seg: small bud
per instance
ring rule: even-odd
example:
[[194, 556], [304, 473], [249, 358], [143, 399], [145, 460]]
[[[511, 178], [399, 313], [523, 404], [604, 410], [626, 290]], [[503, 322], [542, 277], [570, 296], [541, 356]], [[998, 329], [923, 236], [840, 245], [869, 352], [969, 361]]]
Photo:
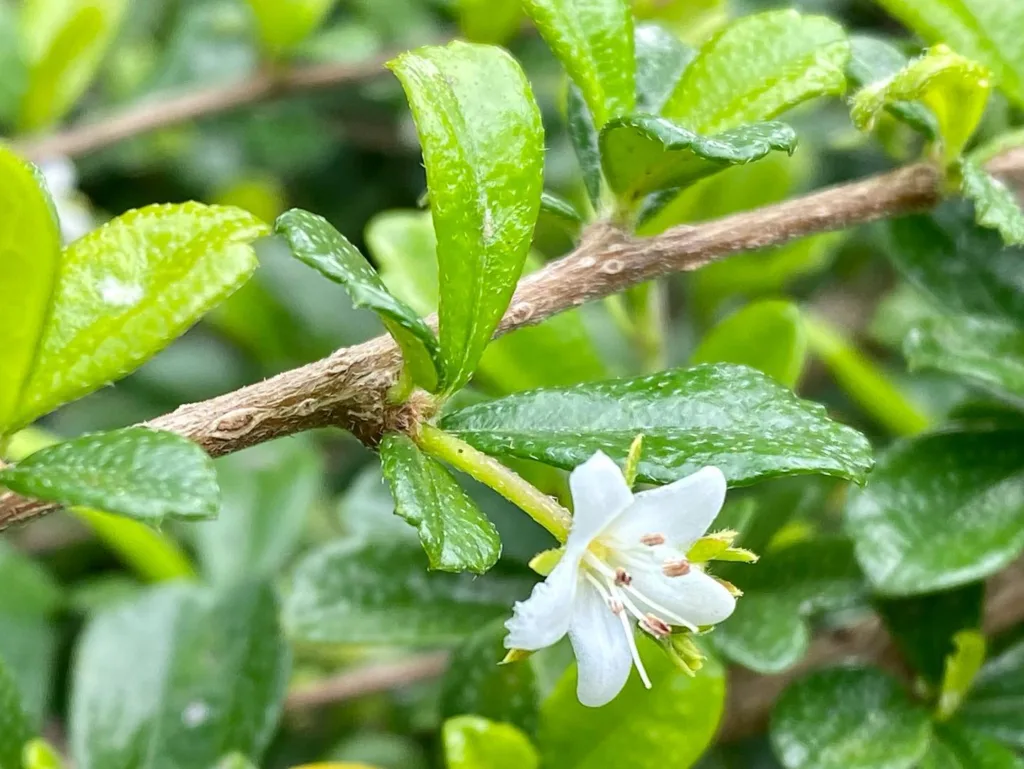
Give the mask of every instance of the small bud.
[[675, 633], [663, 640], [663, 645], [670, 658], [680, 670], [692, 677], [703, 667], [706, 657], [696, 645], [690, 632], [683, 632]]

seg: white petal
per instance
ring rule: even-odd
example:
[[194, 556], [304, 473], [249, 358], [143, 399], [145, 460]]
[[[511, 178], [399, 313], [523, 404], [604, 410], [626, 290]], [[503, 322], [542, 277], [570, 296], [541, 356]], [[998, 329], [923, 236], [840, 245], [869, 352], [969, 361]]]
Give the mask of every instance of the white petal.
[[580, 702], [587, 707], [599, 707], [608, 703], [621, 691], [629, 677], [632, 666], [632, 658], [625, 630], [619, 617], [611, 611], [604, 599], [589, 585], [583, 584], [580, 588], [573, 611], [569, 634], [578, 665], [577, 695]]
[[[633, 579], [632, 586], [636, 593], [630, 593], [641, 609], [659, 615], [656, 604], [695, 626], [705, 626], [719, 623], [731, 615], [735, 607], [736, 599], [725, 587], [698, 568], [693, 568], [690, 573], [677, 577], [668, 577], [663, 574], [657, 562], [656, 567], [638, 568], [634, 563], [632, 573]], [[651, 605], [644, 605], [643, 600], [637, 600], [637, 594], [650, 599]], [[662, 617], [672, 623], [670, 618]]]
[[505, 648], [533, 651], [552, 645], [561, 639], [568, 630], [577, 589], [579, 558], [566, 554], [543, 582], [536, 584], [527, 600], [515, 604], [512, 617], [504, 624], [509, 632], [505, 639]]
[[665, 486], [637, 494], [632, 504], [608, 528], [606, 535], [622, 549], [636, 547], [642, 537], [649, 534], [664, 534], [669, 546], [685, 550], [704, 534], [720, 511], [726, 495], [726, 479], [717, 467], [705, 467], [695, 473]]
[[587, 461], [572, 471], [569, 481], [574, 507], [574, 514], [572, 528], [567, 541], [567, 550], [582, 551], [608, 524], [615, 516], [628, 507], [634, 498], [618, 466], [603, 452], [598, 451]]

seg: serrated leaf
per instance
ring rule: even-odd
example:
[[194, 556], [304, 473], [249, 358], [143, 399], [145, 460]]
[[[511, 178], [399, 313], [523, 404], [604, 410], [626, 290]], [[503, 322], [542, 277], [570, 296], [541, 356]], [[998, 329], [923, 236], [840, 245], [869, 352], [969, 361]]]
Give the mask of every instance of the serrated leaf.
[[91, 83], [111, 42], [116, 34], [128, 5], [127, 0], [25, 0], [21, 12], [21, 28], [25, 54], [29, 69], [29, 82], [22, 101], [19, 123], [21, 130], [28, 132], [40, 130], [54, 124], [74, 105]]
[[[865, 35], [854, 35], [850, 37], [851, 57], [846, 70], [847, 77], [853, 87], [862, 88], [887, 80], [905, 68], [909, 62], [909, 58], [896, 48], [883, 40]], [[938, 138], [939, 128], [935, 117], [923, 104], [912, 101], [896, 101], [884, 105], [887, 111], [931, 139]]]
[[611, 120], [602, 130], [600, 136], [601, 156], [605, 177], [618, 198], [632, 205], [645, 195], [662, 189], [682, 188], [732, 165], [746, 164], [761, 159], [774, 150], [792, 154], [796, 147], [796, 134], [787, 124], [776, 122], [747, 124], [709, 136], [702, 136], [684, 127], [680, 122], [652, 116], [639, 115]]
[[984, 665], [973, 686], [956, 717], [956, 722], [1018, 750], [1024, 749], [1024, 641], [1018, 638], [992, 655]]
[[1024, 215], [1013, 191], [1001, 181], [992, 176], [979, 163], [965, 157], [960, 164], [962, 194], [974, 203], [976, 220], [979, 225], [998, 231], [1007, 245], [1024, 245]]
[[960, 706], [970, 689], [984, 662], [986, 651], [986, 641], [984, 636], [979, 630], [964, 630], [953, 635], [954, 651], [947, 657], [936, 710], [936, 717], [940, 720], [948, 720]]
[[748, 123], [770, 119], [808, 99], [841, 93], [846, 85], [844, 71], [850, 55], [849, 44], [842, 27], [822, 16], [803, 15], [792, 9], [751, 15], [736, 20], [705, 44], [690, 64], [663, 109], [663, 114], [701, 134], [713, 134]]
[[289, 51], [304, 40], [320, 26], [336, 4], [336, 0], [247, 0], [256, 20], [260, 41], [264, 49], [275, 57]]
[[524, 19], [520, 0], [456, 0], [460, 25], [465, 37], [472, 42], [502, 45], [519, 30]]
[[1024, 762], [1008, 748], [979, 732], [951, 724], [937, 724], [928, 752], [919, 765], [919, 769], [1022, 769]]
[[599, 144], [599, 134], [594, 119], [587, 106], [582, 93], [578, 87], [570, 83], [568, 89], [566, 103], [567, 130], [582, 174], [584, 185], [592, 206], [596, 211], [601, 209], [603, 182]]
[[180, 766], [212, 766], [223, 756], [235, 750], [258, 762], [271, 738], [280, 714], [290, 668], [290, 655], [279, 631], [274, 593], [269, 586], [248, 584], [221, 591], [178, 584], [148, 591], [138, 599], [98, 614], [87, 627], [76, 653], [70, 707], [69, 746], [77, 769], [162, 769]]
[[14, 419], [14, 426], [23, 425], [126, 374], [166, 346], [199, 319], [207, 311], [245, 282], [257, 266], [250, 242], [268, 232], [267, 226], [240, 209], [186, 203], [151, 206], [124, 214], [68, 246], [62, 253], [58, 283], [51, 299], [50, 313], [33, 369]]
[[791, 302], [780, 300], [765, 300], [747, 305], [719, 323], [706, 334], [692, 355], [691, 363], [731, 363], [745, 365], [760, 371], [791, 388], [795, 387], [804, 369], [807, 359], [807, 335], [799, 308]]
[[674, 34], [658, 24], [644, 23], [636, 26], [634, 32], [636, 67], [636, 112], [658, 115], [678, 82], [685, 68], [696, 55], [696, 50], [685, 44]]
[[636, 65], [633, 40], [633, 17], [627, 0], [523, 0], [523, 8], [580, 90], [598, 129], [610, 119], [631, 113], [635, 106], [635, 78]]
[[403, 55], [388, 64], [405, 87], [423, 147], [434, 227], [437, 237], [440, 276], [439, 333], [446, 392], [456, 392], [470, 379], [511, 297], [527, 256], [539, 210], [542, 185], [544, 138], [540, 114], [523, 71], [511, 56], [498, 48], [454, 42], [445, 47], [426, 47]]
[[220, 494], [212, 461], [198, 445], [176, 434], [135, 427], [83, 436], [36, 452], [14, 466], [0, 470], [0, 484], [20, 494], [49, 502], [96, 508], [156, 524], [167, 518], [209, 518], [217, 514]]
[[380, 454], [384, 477], [388, 480], [396, 507], [394, 512], [419, 530], [421, 544], [428, 557], [431, 569], [453, 572], [470, 571], [482, 575], [495, 564], [501, 552], [501, 546], [497, 531], [486, 516], [466, 494], [449, 471], [437, 461], [422, 452], [408, 436], [392, 433], [384, 436], [380, 446]]
[[668, 656], [645, 637], [637, 642], [645, 666], [654, 684], [651, 690], [647, 691], [634, 673], [620, 694], [608, 704], [598, 709], [588, 708], [578, 702], [576, 694], [576, 665], [569, 669], [543, 704], [539, 744], [544, 765], [561, 769], [603, 769], [620, 766], [632, 769], [661, 769], [669, 759], [673, 769], [686, 769], [693, 766], [712, 741], [724, 708], [725, 684], [723, 667], [711, 658], [693, 678], [677, 667]]
[[979, 429], [928, 435], [898, 443], [881, 455], [866, 487], [851, 497], [845, 512], [846, 528], [855, 542], [859, 562], [876, 591], [887, 596], [913, 595], [954, 587], [989, 576], [1014, 560], [1024, 546], [1024, 434], [1011, 430], [985, 430]]
[[284, 622], [295, 640], [313, 643], [353, 644], [383, 644], [423, 646], [457, 643], [490, 620], [506, 616], [513, 601], [527, 596], [534, 582], [528, 574], [507, 574], [494, 570], [482, 577], [427, 572], [427, 562], [416, 543], [342, 541], [315, 550], [297, 565], [284, 606]]
[[365, 307], [377, 313], [402, 350], [403, 359], [415, 383], [432, 392], [438, 390], [441, 362], [437, 339], [433, 331], [413, 309], [391, 294], [380, 277], [359, 250], [322, 217], [300, 209], [293, 209], [281, 215], [275, 223], [275, 231], [287, 240], [294, 256], [333, 281], [344, 286], [355, 307]]
[[29, 724], [29, 720], [23, 708], [20, 691], [12, 672], [4, 661], [0, 658], [0, 769], [21, 769], [22, 750], [25, 743], [33, 736]]
[[780, 697], [772, 715], [770, 737], [775, 754], [786, 769], [912, 769], [928, 750], [930, 730], [927, 711], [911, 702], [898, 682], [877, 669], [850, 667], [815, 672], [792, 685]]
[[442, 426], [480, 450], [496, 455], [532, 459], [568, 469], [583, 463], [599, 449], [620, 463], [624, 462], [635, 435], [644, 434], [644, 453], [639, 465], [639, 480], [652, 483], [668, 483], [710, 464], [721, 468], [732, 485], [745, 485], [773, 476], [818, 473], [861, 481], [871, 465], [870, 448], [865, 438], [854, 430], [830, 421], [820, 405], [797, 399], [789, 390], [750, 368], [726, 364], [671, 370], [645, 377], [530, 391], [455, 411], [442, 419]]
[[441, 726], [447, 769], [539, 769], [539, 759], [536, 749], [524, 733], [510, 724], [499, 723], [475, 716], [462, 716], [449, 719]]
[[853, 98], [851, 114], [855, 124], [862, 130], [870, 130], [878, 114], [888, 105], [911, 101], [922, 102], [935, 117], [943, 144], [943, 156], [947, 165], [955, 161], [973, 134], [984, 112], [990, 87], [990, 74], [987, 68], [952, 51], [943, 44], [930, 49], [891, 77], [862, 89]]

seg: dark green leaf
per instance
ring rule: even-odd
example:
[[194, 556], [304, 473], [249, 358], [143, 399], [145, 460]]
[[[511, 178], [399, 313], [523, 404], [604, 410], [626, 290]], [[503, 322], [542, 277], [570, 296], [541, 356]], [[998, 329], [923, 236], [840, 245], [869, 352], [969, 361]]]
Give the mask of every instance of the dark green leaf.
[[447, 769], [538, 769], [539, 763], [537, 752], [527, 736], [512, 725], [499, 723], [475, 716], [461, 716], [446, 721], [441, 728]]
[[567, 126], [570, 139], [581, 170], [585, 187], [592, 205], [596, 210], [600, 210], [603, 184], [598, 130], [581, 92], [575, 85], [570, 83], [567, 95]]
[[[905, 67], [908, 63], [908, 58], [899, 50], [881, 39], [863, 35], [854, 35], [850, 37], [851, 57], [846, 70], [847, 77], [853, 87], [862, 88], [890, 78]], [[939, 129], [935, 117], [923, 104], [911, 101], [897, 101], [886, 104], [886, 110], [929, 138], [937, 138]]]
[[1017, 640], [992, 656], [983, 667], [975, 682], [974, 686], [956, 717], [958, 722], [1019, 750], [1024, 750], [1024, 641]]
[[636, 26], [634, 33], [636, 64], [636, 112], [658, 115], [688, 65], [696, 55], [696, 51], [684, 43], [674, 34], [658, 24], [646, 23]]
[[773, 476], [817, 473], [861, 481], [871, 466], [870, 445], [858, 432], [829, 420], [820, 405], [800, 400], [785, 387], [747, 367], [719, 364], [672, 370], [646, 377], [531, 391], [469, 407], [445, 416], [442, 425], [478, 449], [496, 455], [533, 459], [564, 468], [574, 468], [600, 449], [622, 463], [636, 434], [644, 433], [644, 451], [637, 476], [645, 482], [668, 483], [710, 464], [720, 468], [733, 485], [744, 485]]
[[33, 736], [28, 718], [23, 707], [20, 690], [12, 672], [4, 660], [0, 657], [0, 769], [21, 769], [22, 747]]
[[1024, 544], [1024, 434], [1013, 430], [978, 430], [927, 435], [897, 444], [883, 454], [866, 487], [851, 498], [846, 510], [846, 528], [856, 542], [857, 556], [866, 575], [879, 593], [896, 596], [920, 594], [965, 584], [993, 574], [1016, 558]]
[[546, 190], [541, 197], [541, 213], [552, 217], [572, 231], [575, 232], [583, 222], [583, 216], [570, 201]]
[[729, 619], [717, 628], [712, 638], [715, 647], [731, 661], [762, 674], [774, 674], [789, 669], [804, 657], [810, 641], [810, 627], [798, 609], [797, 603], [784, 594], [746, 592], [737, 605], [735, 612]]
[[976, 220], [979, 225], [998, 231], [1005, 243], [1009, 245], [1024, 245], [1024, 216], [1013, 190], [990, 174], [978, 163], [970, 159], [964, 158], [961, 163], [960, 168], [962, 176], [961, 193], [974, 203]]
[[936, 724], [935, 733], [928, 752], [920, 764], [918, 769], [1022, 769], [1024, 762], [1013, 751], [981, 733], [952, 724]]

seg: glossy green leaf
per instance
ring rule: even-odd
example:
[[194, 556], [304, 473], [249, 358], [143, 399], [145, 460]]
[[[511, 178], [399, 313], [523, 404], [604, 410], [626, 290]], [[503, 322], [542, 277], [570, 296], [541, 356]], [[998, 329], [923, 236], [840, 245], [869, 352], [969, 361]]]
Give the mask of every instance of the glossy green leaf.
[[769, 593], [745, 593], [729, 620], [717, 628], [712, 640], [716, 648], [731, 661], [761, 674], [775, 674], [789, 669], [805, 657], [810, 641], [811, 633], [806, 619], [802, 617], [794, 602], [787, 597]]
[[635, 769], [663, 769], [669, 759], [673, 769], [686, 769], [693, 766], [712, 741], [724, 708], [725, 684], [723, 667], [711, 658], [694, 678], [679, 670], [665, 653], [646, 638], [638, 638], [638, 647], [654, 686], [648, 691], [634, 672], [622, 692], [608, 704], [598, 709], [588, 708], [579, 703], [576, 696], [576, 665], [567, 671], [543, 705], [539, 743], [544, 765], [561, 769], [602, 769], [619, 766]]
[[546, 190], [541, 197], [541, 213], [555, 219], [574, 232], [579, 228], [583, 221], [583, 216], [570, 201]]
[[688, 44], [697, 44], [706, 39], [728, 21], [730, 9], [726, 0], [647, 0], [633, 0], [632, 5], [636, 18], [656, 20], [664, 24]]
[[1024, 8], [1014, 0], [878, 0], [879, 4], [919, 35], [929, 44], [946, 43], [958, 52], [984, 64], [993, 71], [998, 85], [1018, 104], [1024, 104], [1024, 41], [1017, 32], [1024, 26]]
[[599, 142], [599, 134], [592, 115], [579, 88], [570, 82], [568, 89], [566, 104], [568, 134], [582, 174], [584, 185], [594, 210], [601, 210], [603, 183]]
[[852, 497], [846, 508], [846, 528], [856, 543], [858, 561], [876, 590], [885, 595], [912, 595], [953, 587], [991, 575], [1015, 559], [1024, 545], [1024, 436], [1012, 430], [978, 430], [932, 434], [903, 442], [882, 453], [866, 487]]
[[322, 456], [307, 442], [296, 436], [265, 444], [219, 459], [215, 462], [222, 500], [217, 520], [196, 524], [193, 530], [197, 553], [205, 576], [214, 584], [227, 584], [248, 579], [274, 577], [295, 553], [300, 544], [313, 508], [320, 498], [325, 480]]
[[702, 47], [696, 58], [689, 64], [662, 113], [701, 134], [713, 134], [748, 123], [770, 119], [808, 99], [842, 92], [845, 86], [845, 68], [850, 56], [849, 44], [842, 28], [834, 22], [821, 16], [802, 15], [793, 9], [749, 15], [736, 20]]
[[527, 574], [507, 574], [494, 570], [483, 577], [426, 572], [427, 562], [418, 545], [394, 540], [364, 542], [343, 540], [324, 546], [305, 557], [296, 567], [284, 608], [285, 623], [295, 640], [313, 643], [421, 645], [455, 644], [490, 620], [507, 615], [512, 602], [528, 594], [534, 580]]
[[941, 724], [935, 726], [935, 733], [927, 753], [919, 765], [919, 769], [1022, 769], [1024, 763], [1013, 751], [981, 733], [955, 725]]
[[278, 56], [294, 48], [318, 28], [336, 4], [336, 0], [247, 0], [255, 17], [261, 44], [271, 55]]
[[29, 69], [29, 83], [21, 106], [20, 127], [23, 131], [36, 131], [55, 124], [80, 98], [92, 81], [129, 5], [128, 0], [25, 0], [21, 10], [21, 27], [24, 50]]
[[247, 280], [257, 266], [250, 242], [269, 231], [266, 225], [240, 209], [186, 203], [151, 206], [127, 213], [69, 245], [62, 253], [58, 283], [51, 299], [49, 319], [14, 424], [21, 426], [128, 373], [183, 333], [207, 311]]
[[494, 44], [502, 44], [515, 35], [521, 27], [524, 17], [520, 0], [456, 0], [460, 25], [465, 37], [472, 42]]
[[1004, 183], [990, 174], [978, 163], [971, 159], [966, 158], [961, 161], [960, 169], [962, 177], [961, 193], [974, 203], [976, 220], [979, 225], [998, 231], [1007, 245], [1024, 245], [1024, 215], [1013, 191]]
[[628, 3], [624, 0], [523, 0], [524, 9], [582, 93], [597, 128], [602, 127], [608, 120], [632, 113], [635, 106], [635, 79], [636, 66], [633, 37], [633, 17]]
[[14, 421], [27, 379], [31, 372], [46, 322], [60, 262], [61, 234], [55, 210], [41, 174], [36, 167], [23, 161], [7, 148], [0, 146], [0, 207], [4, 212], [4, 226], [0, 235], [0, 291], [6, 299], [0, 305], [0, 327], [4, 328], [4, 343], [0, 348], [0, 435], [6, 433]]
[[378, 314], [385, 326], [399, 345], [414, 382], [432, 392], [438, 388], [440, 361], [437, 339], [433, 331], [414, 310], [389, 292], [380, 277], [358, 249], [322, 217], [300, 209], [293, 209], [281, 215], [275, 223], [275, 231], [286, 238], [295, 257], [317, 270], [326, 277], [344, 286], [355, 307], [366, 307]]
[[970, 689], [984, 662], [986, 651], [986, 640], [980, 630], [963, 630], [953, 635], [954, 650], [947, 658], [936, 710], [936, 717], [940, 720], [948, 720], [960, 706]]
[[860, 130], [870, 130], [879, 113], [889, 105], [910, 101], [922, 102], [935, 117], [943, 144], [944, 158], [947, 164], [952, 163], [960, 154], [980, 122], [987, 102], [990, 85], [990, 74], [986, 67], [955, 53], [945, 46], [939, 45], [930, 49], [891, 77], [862, 89], [853, 98], [851, 116]]
[[418, 529], [421, 543], [428, 557], [431, 569], [454, 572], [467, 571], [483, 574], [495, 564], [501, 552], [500, 539], [492, 523], [462, 489], [451, 473], [437, 461], [422, 452], [407, 435], [392, 433], [385, 436], [380, 445], [380, 455], [384, 476], [388, 480], [395, 503], [395, 513]]
[[851, 667], [826, 670], [814, 673], [791, 685], [778, 701], [772, 716], [770, 736], [774, 752], [786, 769], [912, 769], [924, 755], [929, 746], [930, 728], [927, 712], [911, 701], [898, 682], [876, 669]]
[[658, 24], [644, 23], [636, 26], [634, 33], [636, 65], [636, 112], [657, 116], [678, 82], [684, 70], [696, 54], [695, 50], [684, 43], [674, 34]]
[[782, 300], [766, 300], [749, 304], [722, 321], [704, 336], [691, 358], [691, 363], [731, 363], [745, 365], [758, 370], [791, 388], [798, 382], [807, 360], [807, 337], [800, 310], [795, 304]]
[[50, 502], [96, 508], [157, 524], [166, 518], [208, 518], [216, 515], [219, 505], [219, 490], [212, 461], [198, 445], [176, 434], [135, 427], [87, 435], [38, 451], [16, 465], [0, 471], [0, 484], [23, 495]]
[[220, 591], [178, 584], [149, 591], [138, 599], [97, 615], [88, 626], [77, 649], [70, 706], [69, 745], [77, 769], [161, 769], [182, 766], [212, 766], [223, 756], [236, 750], [258, 762], [273, 733], [281, 710], [290, 667], [290, 655], [278, 628], [276, 600], [272, 588], [251, 584]]
[[933, 369], [964, 377], [1016, 405], [1024, 404], [1024, 331], [1018, 326], [1002, 320], [988, 317], [959, 315], [936, 315], [918, 324], [908, 335], [904, 344], [904, 352], [912, 370]]
[[726, 364], [671, 370], [646, 377], [524, 392], [450, 413], [442, 421], [443, 426], [480, 450], [496, 455], [533, 459], [564, 468], [574, 468], [600, 449], [622, 463], [636, 434], [644, 434], [644, 453], [639, 465], [639, 480], [665, 484], [711, 464], [720, 468], [733, 485], [745, 485], [767, 478], [795, 474], [818, 473], [861, 481], [871, 465], [870, 448], [865, 438], [855, 431], [829, 420], [822, 406], [796, 398], [788, 389], [750, 368]]
[[539, 769], [539, 759], [536, 749], [525, 734], [512, 725], [499, 723], [475, 716], [462, 716], [446, 720], [442, 727], [442, 735], [447, 769]]
[[544, 138], [540, 114], [525, 75], [512, 57], [498, 48], [455, 42], [445, 47], [426, 47], [403, 55], [389, 64], [406, 90], [423, 148], [433, 221], [437, 237], [440, 281], [439, 328], [445, 390], [454, 393], [470, 379], [511, 297], [527, 256], [539, 210], [542, 185]]
[[759, 160], [774, 150], [792, 154], [796, 147], [796, 135], [792, 128], [781, 122], [754, 123], [723, 131], [711, 136], [703, 136], [686, 129], [680, 122], [651, 116], [640, 115], [611, 120], [602, 130], [600, 137], [601, 156], [606, 180], [620, 200], [633, 204], [647, 194], [664, 189], [684, 187], [731, 165], [745, 164]]
[[21, 757], [24, 744], [33, 736], [28, 718], [23, 709], [19, 688], [12, 672], [4, 661], [0, 658], [0, 769], [21, 769]]
[[957, 714], [955, 721], [1019, 750], [1024, 749], [1024, 642], [1019, 638], [990, 657], [975, 680], [972, 689]]
[[[905, 68], [909, 62], [908, 58], [895, 47], [880, 39], [864, 35], [854, 35], [850, 37], [851, 57], [847, 66], [846, 75], [852, 87], [864, 88], [889, 79]], [[939, 135], [939, 128], [935, 117], [924, 104], [913, 101], [897, 101], [886, 103], [885, 109], [890, 113], [927, 137], [933, 139]]]

